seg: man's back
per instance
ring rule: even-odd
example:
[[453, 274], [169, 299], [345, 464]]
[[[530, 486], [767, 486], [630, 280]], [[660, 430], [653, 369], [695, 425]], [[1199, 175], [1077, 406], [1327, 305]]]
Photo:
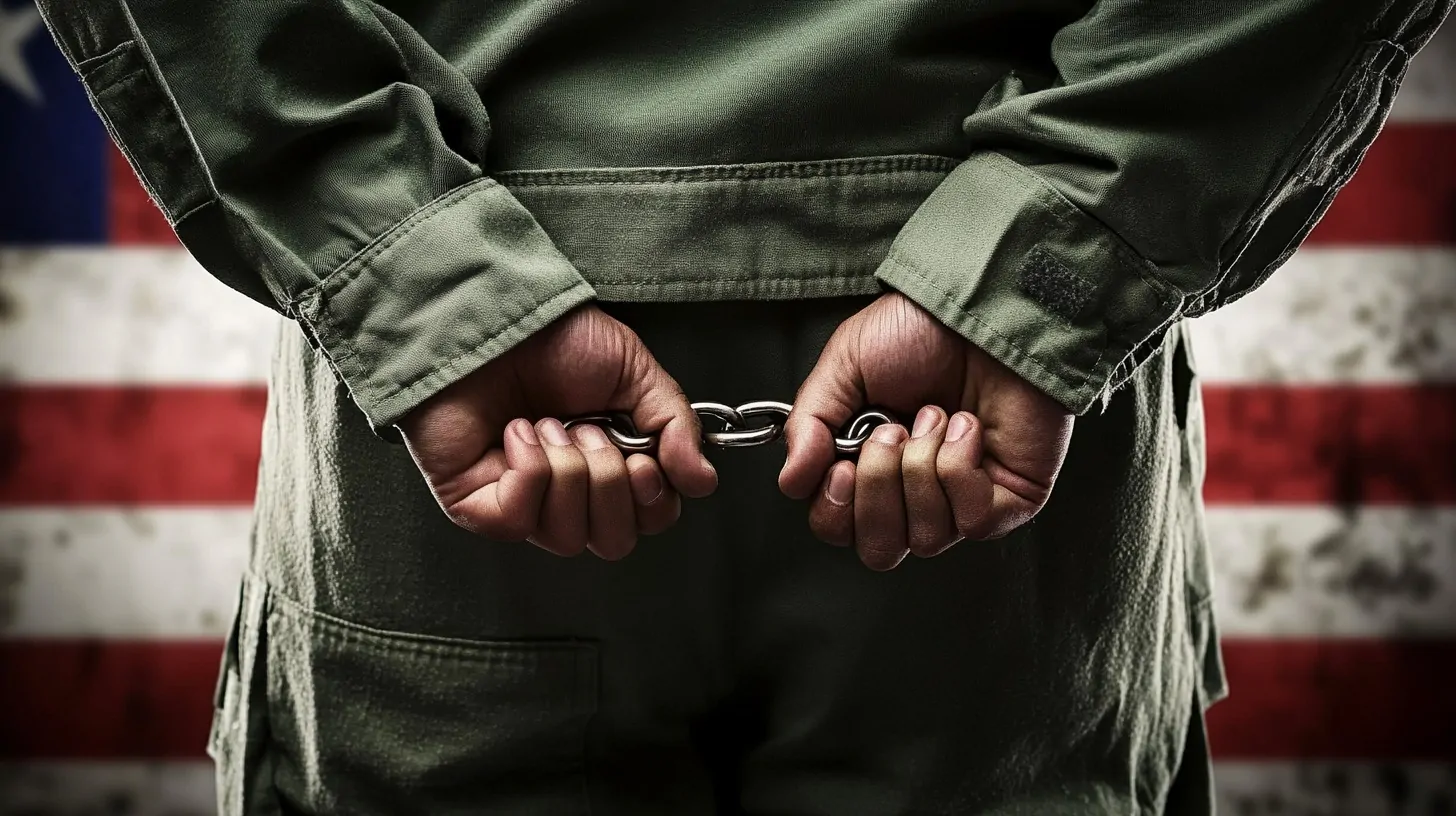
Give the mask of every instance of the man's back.
[[[1210, 807], [1201, 711], [1222, 694], [1200, 513], [1201, 416], [1181, 321], [1244, 294], [1285, 258], [1353, 169], [1390, 105], [1386, 89], [1448, 9], [1372, 3], [1330, 22], [1312, 2], [1229, 10], [1142, 4], [780, 2], [743, 5], [251, 3], [45, 3], [51, 24], [117, 137], [189, 248], [218, 278], [286, 315], [272, 381], [251, 568], [225, 662], [213, 737], [226, 812], [389, 812], [1202, 812]], [[700, 430], [684, 396], [729, 403], [792, 398], [787, 462], [765, 448], [698, 457]], [[661, 436], [655, 459], [616, 451], [599, 431], [566, 432], [559, 419], [602, 410], [632, 411], [642, 430]], [[832, 449], [832, 431], [868, 404], [895, 414], [848, 463]]]

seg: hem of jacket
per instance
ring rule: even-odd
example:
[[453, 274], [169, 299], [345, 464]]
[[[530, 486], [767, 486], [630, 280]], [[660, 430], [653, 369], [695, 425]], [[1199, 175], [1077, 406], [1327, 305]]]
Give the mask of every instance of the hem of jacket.
[[897, 289], [1079, 415], [1108, 396], [1127, 357], [1176, 318], [1183, 298], [1116, 236], [1023, 167], [999, 154], [984, 151], [964, 160], [921, 154], [751, 164], [503, 171], [453, 190], [402, 220], [290, 304], [380, 435], [393, 439], [390, 426], [421, 401], [587, 300], [654, 301], [789, 299], [865, 295]]
[[906, 221], [958, 163], [957, 159], [923, 153], [834, 159], [672, 167], [518, 170], [492, 173], [532, 215], [602, 300], [647, 302], [799, 299], [871, 294], [885, 291], [874, 274]]

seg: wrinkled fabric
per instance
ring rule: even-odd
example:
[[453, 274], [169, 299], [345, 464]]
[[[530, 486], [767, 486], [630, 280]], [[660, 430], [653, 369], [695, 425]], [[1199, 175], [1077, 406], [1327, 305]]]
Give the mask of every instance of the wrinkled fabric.
[[[1210, 813], [1204, 709], [1225, 694], [1200, 497], [1205, 455], [1197, 376], [1181, 322], [1248, 293], [1291, 254], [1351, 174], [1384, 120], [1407, 63], [1450, 10], [1450, 0], [1267, 1], [1236, 4], [1062, 0], [755, 0], [736, 2], [369, 0], [39, 0], [43, 14], [114, 138], [188, 249], [217, 279], [283, 315], [271, 382], [250, 567], [222, 666], [212, 738], [222, 813], [754, 813], [836, 814]], [[776, 491], [782, 448], [712, 451], [722, 487], [621, 563], [557, 558], [528, 545], [477, 539], [448, 524], [398, 440], [395, 422], [427, 398], [576, 306], [594, 299], [637, 331], [694, 401], [790, 400], [836, 324], [893, 288], [1079, 414], [1067, 462], [1047, 508], [1015, 534], [878, 574], [809, 535], [804, 508]]]
[[[43, 13], [115, 138], [187, 247], [221, 280], [301, 323], [381, 435], [416, 404], [592, 296], [631, 301], [822, 297], [898, 289], [1080, 415], [1106, 399], [1181, 317], [1205, 312], [1248, 292], [1291, 253], [1351, 174], [1384, 120], [1408, 62], [1450, 9], [1450, 0], [1274, 0], [1240, 5], [1052, 0], [756, 0], [734, 4], [435, 0], [187, 3], [174, 0], [41, 0]], [[715, 220], [732, 227], [700, 243], [686, 224]], [[520, 200], [512, 181], [555, 205]], [[633, 245], [630, 267], [615, 253]]]
[[[783, 447], [709, 451], [723, 486], [711, 498], [685, 502], [682, 520], [619, 562], [559, 558], [527, 544], [482, 540], [455, 528], [441, 513], [401, 447], [381, 443], [300, 331], [284, 323], [268, 410], [255, 542], [238, 637], [215, 727], [224, 794], [246, 805], [229, 813], [568, 813], [625, 814], [1154, 813], [1177, 791], [1209, 789], [1200, 715], [1223, 691], [1211, 618], [1207, 547], [1199, 518], [1201, 412], [1193, 367], [1176, 333], [1101, 413], [1081, 421], [1053, 499], [1032, 524], [1000, 541], [959, 544], [946, 554], [878, 574], [810, 535], [803, 506], [776, 490]], [[782, 302], [605, 304], [637, 333], [688, 391], [728, 402], [791, 398], [835, 327], [873, 296]]]

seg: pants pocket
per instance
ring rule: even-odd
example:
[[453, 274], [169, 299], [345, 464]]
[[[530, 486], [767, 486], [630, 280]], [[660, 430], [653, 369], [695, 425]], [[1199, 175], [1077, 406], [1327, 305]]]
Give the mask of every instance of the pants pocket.
[[597, 649], [591, 642], [564, 640], [460, 640], [373, 629], [314, 612], [274, 594], [267, 617], [270, 766], [274, 791], [285, 812], [370, 814], [399, 813], [586, 814], [585, 771], [585, 728], [597, 705]]
[[266, 746], [268, 740], [266, 666], [263, 658], [266, 638], [265, 616], [268, 600], [267, 585], [254, 578], [244, 577], [240, 590], [240, 599], [231, 630], [226, 640], [214, 702], [214, 715], [206, 751], [216, 762], [218, 811], [221, 816], [235, 816], [278, 812], [272, 793]]

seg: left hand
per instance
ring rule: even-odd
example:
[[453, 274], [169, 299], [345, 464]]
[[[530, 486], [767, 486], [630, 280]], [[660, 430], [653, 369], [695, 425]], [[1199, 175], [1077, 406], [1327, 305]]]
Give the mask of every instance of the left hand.
[[[838, 326], [797, 394], [786, 427], [789, 454], [779, 478], [780, 490], [793, 499], [813, 498], [809, 524], [817, 537], [831, 544], [855, 547], [863, 563], [875, 570], [891, 570], [910, 552], [922, 557], [935, 556], [963, 538], [981, 540], [1001, 537], [1028, 521], [1045, 505], [1068, 448], [1074, 417], [1066, 408], [901, 294], [892, 291]], [[857, 461], [834, 461], [833, 433], [871, 403], [916, 419], [912, 433], [899, 425], [880, 426], [862, 448]]]

